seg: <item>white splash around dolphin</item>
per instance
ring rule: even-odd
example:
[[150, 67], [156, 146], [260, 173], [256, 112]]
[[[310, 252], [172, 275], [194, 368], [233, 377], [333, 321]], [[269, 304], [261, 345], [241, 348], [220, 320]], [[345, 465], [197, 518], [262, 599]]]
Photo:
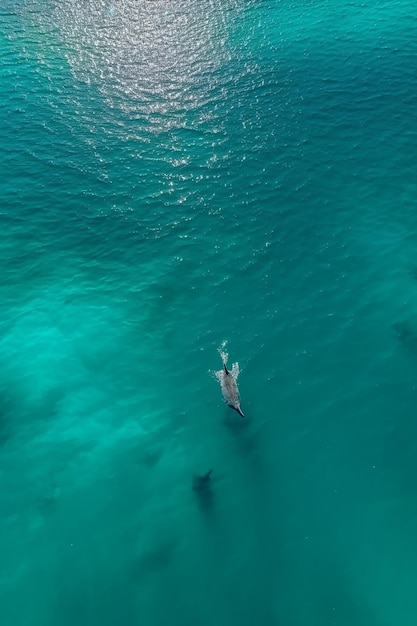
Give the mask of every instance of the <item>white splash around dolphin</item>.
[[224, 367], [220, 370], [215, 372], [215, 375], [220, 384], [224, 400], [228, 405], [230, 407], [237, 411], [241, 417], [245, 417], [240, 406], [240, 397], [237, 382], [239, 374], [239, 364], [236, 362], [232, 364], [231, 371], [227, 367], [228, 355], [225, 351], [226, 346], [226, 342], [223, 342], [221, 346], [218, 350]]

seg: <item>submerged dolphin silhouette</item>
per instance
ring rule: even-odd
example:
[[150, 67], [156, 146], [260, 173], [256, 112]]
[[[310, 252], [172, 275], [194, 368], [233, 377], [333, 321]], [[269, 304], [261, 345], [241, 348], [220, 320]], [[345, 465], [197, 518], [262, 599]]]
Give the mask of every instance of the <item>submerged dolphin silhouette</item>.
[[211, 475], [213, 471], [211, 468], [209, 471], [202, 475], [194, 475], [192, 482], [192, 488], [196, 496], [199, 505], [205, 513], [210, 513], [213, 505], [213, 493], [211, 488], [212, 484]]
[[237, 411], [243, 419], [244, 415], [240, 407], [240, 397], [237, 384], [237, 380], [239, 373], [239, 367], [238, 363], [234, 363], [231, 370], [227, 369], [226, 361], [223, 359], [223, 369], [215, 372], [216, 377], [219, 381], [224, 399], [228, 406]]
[[209, 471], [202, 475], [197, 475], [193, 476], [193, 480], [192, 485], [194, 491], [206, 491], [210, 490], [211, 486], [211, 475], [213, 471], [211, 468]]

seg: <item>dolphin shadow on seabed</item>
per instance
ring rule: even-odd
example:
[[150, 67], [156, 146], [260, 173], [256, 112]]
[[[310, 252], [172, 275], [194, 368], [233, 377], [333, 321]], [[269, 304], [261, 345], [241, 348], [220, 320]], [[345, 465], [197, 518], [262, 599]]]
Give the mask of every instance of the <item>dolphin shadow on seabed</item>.
[[200, 507], [203, 511], [207, 512], [211, 510], [213, 506], [212, 476], [213, 470], [211, 469], [204, 474], [198, 475], [194, 475], [192, 481], [192, 489], [195, 494], [197, 498], [198, 503]]
[[222, 424], [230, 434], [239, 455], [243, 457], [253, 471], [263, 473], [266, 468], [266, 461], [264, 457], [265, 435], [265, 421], [254, 421], [251, 417], [240, 420], [234, 416], [229, 411], [225, 412]]
[[417, 329], [412, 326], [409, 322], [403, 321], [393, 324], [393, 328], [402, 347], [405, 350], [410, 354], [417, 357]]

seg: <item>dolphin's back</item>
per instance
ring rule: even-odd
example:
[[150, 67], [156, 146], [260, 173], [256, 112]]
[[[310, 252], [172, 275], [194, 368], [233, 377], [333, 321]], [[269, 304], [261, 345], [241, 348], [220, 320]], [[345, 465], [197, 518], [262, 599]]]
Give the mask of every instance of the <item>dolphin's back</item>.
[[222, 387], [222, 391], [226, 401], [233, 404], [240, 403], [240, 398], [238, 388], [235, 380], [233, 376], [229, 373], [223, 376]]
[[238, 363], [233, 363], [231, 370], [228, 370], [227, 365], [227, 355], [225, 359], [222, 356], [223, 364], [223, 368], [215, 373], [215, 375], [221, 386], [223, 397], [228, 406], [234, 409], [243, 417], [245, 417], [240, 408], [240, 397], [237, 384], [237, 380], [239, 373], [239, 367]]

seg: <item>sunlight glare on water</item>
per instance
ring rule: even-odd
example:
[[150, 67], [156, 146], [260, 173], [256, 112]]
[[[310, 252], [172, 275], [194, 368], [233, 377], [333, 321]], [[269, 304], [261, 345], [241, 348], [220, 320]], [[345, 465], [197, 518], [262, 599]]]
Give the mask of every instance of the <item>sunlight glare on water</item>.
[[53, 14], [68, 47], [67, 58], [77, 79], [96, 84], [109, 107], [120, 109], [126, 114], [131, 114], [140, 122], [146, 120], [157, 131], [184, 126], [189, 112], [204, 105], [213, 98], [213, 86], [216, 81], [215, 72], [232, 57], [228, 48], [227, 33], [223, 10], [219, 11], [220, 2], [197, 3], [192, 0], [173, 5], [170, 1], [127, 1], [113, 3], [98, 1], [83, 3], [58, 3]]

